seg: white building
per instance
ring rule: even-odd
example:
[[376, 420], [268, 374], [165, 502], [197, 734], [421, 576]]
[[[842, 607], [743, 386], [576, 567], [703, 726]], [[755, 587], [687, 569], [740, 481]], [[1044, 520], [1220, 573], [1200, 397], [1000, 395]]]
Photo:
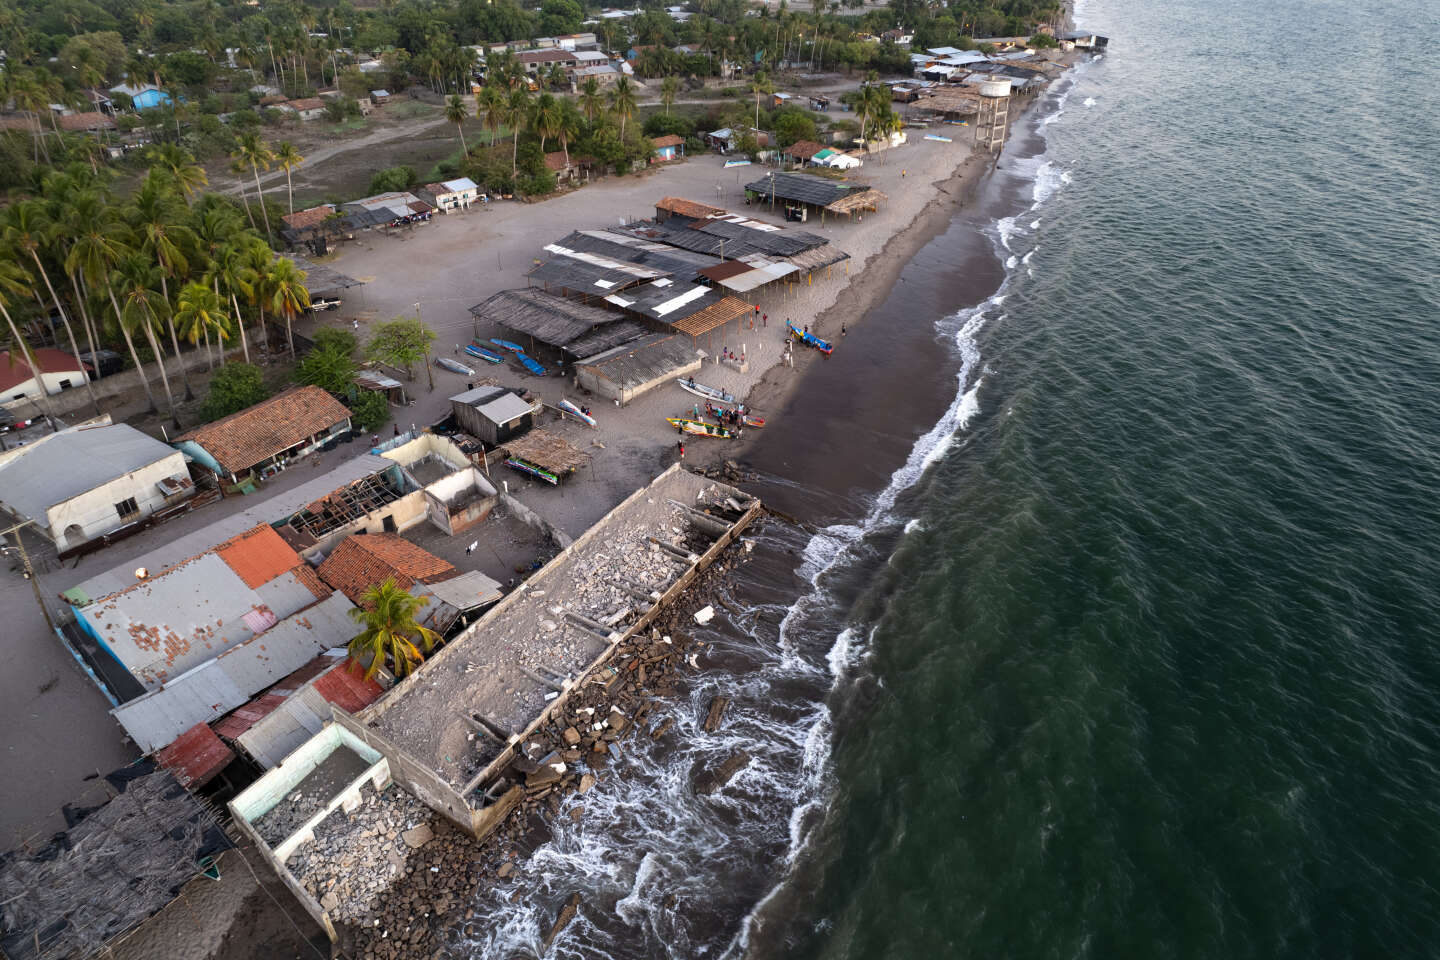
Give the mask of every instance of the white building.
[[160, 509], [188, 498], [194, 492], [183, 453], [125, 424], [74, 428], [56, 433], [5, 454], [0, 463], [0, 506], [16, 517], [34, 521], [34, 528], [54, 542], [59, 551], [68, 550], [109, 532], [142, 519]]
[[23, 355], [14, 355], [9, 351], [0, 352], [0, 403], [22, 400], [42, 395], [40, 382], [44, 384], [43, 395], [50, 395], [62, 390], [80, 386], [86, 381], [88, 375], [83, 364], [70, 354], [52, 348], [40, 348], [29, 351], [40, 374], [40, 380], [35, 377], [30, 364]]
[[438, 210], [446, 213], [456, 209], [465, 209], [478, 200], [479, 194], [478, 184], [468, 178], [459, 178], [445, 182], [428, 184], [419, 191], [420, 197], [428, 202]]

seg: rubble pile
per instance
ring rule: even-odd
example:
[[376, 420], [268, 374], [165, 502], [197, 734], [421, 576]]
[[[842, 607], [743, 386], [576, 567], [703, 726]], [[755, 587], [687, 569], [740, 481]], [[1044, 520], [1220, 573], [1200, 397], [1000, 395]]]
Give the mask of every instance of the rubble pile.
[[[726, 551], [686, 592], [686, 600], [662, 612], [647, 631], [622, 643], [610, 661], [573, 691], [553, 720], [527, 738], [492, 795], [521, 785], [525, 796], [491, 837], [479, 844], [394, 786], [378, 797], [370, 793], [354, 815], [336, 814], [317, 829], [316, 843], [301, 849], [306, 858], [302, 879], [342, 924], [342, 946], [350, 957], [373, 960], [443, 955], [444, 944], [464, 938], [477, 887], [514, 879], [524, 868], [520, 855], [537, 824], [556, 816], [583, 817], [585, 795], [600, 785], [610, 766], [636, 737], [662, 741], [674, 724], [667, 711], [687, 672], [698, 669], [705, 645], [680, 631], [744, 552], [737, 546]], [[719, 790], [742, 763], [733, 758], [702, 774], [696, 789]], [[560, 911], [547, 940], [553, 939], [584, 905], [573, 897]], [[710, 704], [705, 728], [712, 731], [722, 724], [727, 702]], [[409, 833], [419, 844], [405, 841], [412, 820], [429, 834]], [[322, 832], [337, 817], [345, 824], [332, 834]], [[403, 799], [403, 805], [388, 799], [392, 793]]]

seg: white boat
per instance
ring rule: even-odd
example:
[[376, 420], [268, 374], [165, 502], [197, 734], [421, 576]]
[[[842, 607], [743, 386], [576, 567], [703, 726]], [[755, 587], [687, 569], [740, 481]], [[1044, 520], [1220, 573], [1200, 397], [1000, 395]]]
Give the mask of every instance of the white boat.
[[701, 384], [690, 378], [680, 378], [676, 381], [683, 389], [695, 395], [710, 400], [730, 404], [734, 404], [738, 402], [734, 396], [720, 389]]
[[567, 399], [561, 399], [559, 402], [560, 409], [569, 414], [584, 422], [593, 428], [598, 426], [596, 419], [592, 416], [584, 412], [578, 405]]

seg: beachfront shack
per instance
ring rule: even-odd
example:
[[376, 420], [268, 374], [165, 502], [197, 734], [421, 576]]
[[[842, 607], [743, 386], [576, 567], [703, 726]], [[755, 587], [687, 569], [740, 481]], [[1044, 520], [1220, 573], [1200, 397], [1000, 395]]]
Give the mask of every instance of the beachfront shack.
[[450, 398], [451, 408], [459, 427], [492, 447], [502, 444], [529, 430], [535, 425], [534, 409], [513, 391], [497, 386], [480, 386]]
[[286, 462], [306, 455], [351, 431], [350, 411], [323, 389], [315, 386], [302, 386], [284, 392], [246, 409], [180, 435], [174, 443], [193, 462], [232, 483], [255, 471], [264, 476], [283, 468]]
[[520, 472], [554, 485], [586, 464], [590, 458], [588, 454], [578, 449], [561, 437], [543, 429], [535, 429], [506, 441], [503, 446], [507, 455], [506, 465]]
[[819, 215], [823, 224], [828, 213], [831, 217], [848, 216], [855, 220], [857, 213], [862, 219], [864, 212], [877, 210], [879, 204], [888, 198], [883, 193], [866, 185], [832, 180], [808, 174], [772, 172], [765, 177], [745, 185], [747, 203], [769, 204], [772, 209], [779, 204], [788, 218], [804, 222], [810, 215]]
[[713, 216], [723, 215], [726, 211], [722, 208], [677, 197], [664, 197], [655, 204], [656, 222], [663, 223], [675, 218], [684, 222], [698, 221]]
[[674, 334], [656, 333], [588, 357], [575, 363], [577, 384], [597, 395], [624, 404], [653, 388], [700, 371], [703, 360], [692, 339]]
[[586, 340], [586, 350], [596, 341], [617, 345], [642, 335], [648, 328], [611, 309], [604, 309], [600, 305], [560, 296], [534, 288], [521, 288], [498, 292], [469, 310], [475, 320], [474, 335], [478, 340], [482, 335], [481, 324], [502, 326], [516, 337], [528, 341], [528, 350], [533, 351], [537, 343], [578, 356], [587, 356], [570, 348], [578, 340]]

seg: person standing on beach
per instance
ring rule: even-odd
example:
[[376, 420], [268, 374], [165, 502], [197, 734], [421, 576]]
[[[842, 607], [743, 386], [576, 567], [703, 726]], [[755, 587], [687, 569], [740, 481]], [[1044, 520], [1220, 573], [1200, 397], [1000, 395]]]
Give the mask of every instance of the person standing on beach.
[[679, 459], [683, 460], [685, 456], [685, 448], [683, 440], [677, 442]]
[[768, 314], [762, 314], [762, 327], [768, 328]]

